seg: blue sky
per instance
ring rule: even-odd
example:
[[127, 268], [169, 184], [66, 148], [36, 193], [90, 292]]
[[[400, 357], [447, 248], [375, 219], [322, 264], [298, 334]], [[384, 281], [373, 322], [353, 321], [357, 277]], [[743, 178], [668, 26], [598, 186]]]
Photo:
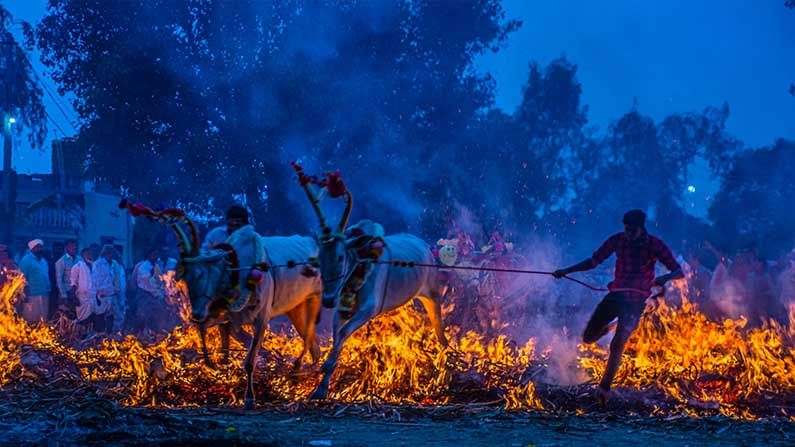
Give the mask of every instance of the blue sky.
[[[795, 12], [784, 8], [782, 0], [714, 0], [653, 2], [637, 0], [613, 0], [606, 2], [587, 0], [540, 1], [536, 0], [504, 0], [507, 17], [521, 19], [525, 25], [511, 35], [502, 51], [480, 57], [477, 61], [478, 70], [490, 72], [497, 81], [496, 103], [509, 113], [519, 104], [530, 60], [545, 64], [562, 55], [578, 65], [584, 101], [589, 107], [589, 122], [602, 130], [629, 109], [636, 97], [641, 112], [659, 120], [672, 113], [697, 111], [728, 102], [732, 111], [728, 124], [729, 131], [753, 147], [772, 143], [776, 137], [795, 139], [795, 98], [788, 94], [788, 87], [795, 79]], [[50, 170], [49, 149], [34, 151], [21, 140], [14, 161], [20, 172], [46, 172]], [[695, 214], [702, 214], [715, 187], [704, 169], [695, 167], [692, 179], [698, 190], [691, 197]], [[45, 14], [46, 0], [6, 0], [5, 5], [16, 17], [34, 23]], [[45, 103], [50, 114], [66, 133], [70, 133], [69, 124], [46, 94]], [[34, 53], [31, 58], [40, 74], [45, 71]], [[58, 130], [50, 129], [50, 134], [59, 135]], [[47, 79], [51, 89], [55, 91], [52, 81]]]
[[795, 138], [795, 98], [788, 94], [789, 84], [795, 81], [795, 11], [784, 8], [782, 0], [668, 0], [661, 2], [634, 0], [612, 0], [605, 2], [581, 0], [542, 1], [530, 0], [505, 0], [506, 17], [523, 19], [524, 25], [508, 39], [506, 48], [498, 53], [481, 57], [478, 62], [480, 69], [491, 73], [497, 81], [497, 105], [511, 112], [521, 100], [521, 87], [526, 79], [528, 62], [532, 60], [545, 64], [563, 55], [578, 66], [584, 101], [589, 106], [591, 123], [603, 128], [629, 110], [635, 97], [641, 111], [658, 121], [671, 113], [698, 111], [709, 105], [720, 106], [725, 100], [730, 106], [729, 130], [752, 147], [771, 143], [777, 137]]

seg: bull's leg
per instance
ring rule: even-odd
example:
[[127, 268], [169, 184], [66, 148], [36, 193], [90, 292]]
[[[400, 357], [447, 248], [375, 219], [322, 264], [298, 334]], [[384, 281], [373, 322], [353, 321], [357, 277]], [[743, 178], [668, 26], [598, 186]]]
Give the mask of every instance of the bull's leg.
[[448, 347], [448, 341], [443, 329], [441, 306], [438, 300], [419, 295], [418, 298], [422, 304], [429, 318], [432, 327], [441, 345], [444, 347]]
[[207, 346], [207, 327], [203, 324], [199, 324], [198, 328], [200, 336], [202, 353], [203, 358], [206, 365], [211, 368], [215, 368], [215, 365], [211, 358], [210, 358]]
[[321, 297], [318, 295], [310, 298], [306, 303], [305, 312], [305, 316], [307, 320], [307, 328], [305, 342], [305, 348], [309, 350], [313, 365], [319, 362], [321, 354], [319, 346], [316, 339], [316, 330], [319, 319], [321, 304]]
[[307, 352], [307, 324], [305, 308], [306, 303], [302, 303], [297, 306], [286, 313], [289, 319], [303, 341], [303, 348], [293, 365], [293, 370], [295, 371], [299, 370], [302, 364], [302, 361]]
[[[365, 308], [360, 308], [353, 316], [350, 320], [343, 322], [335, 332], [332, 349], [322, 367], [322, 371], [323, 375], [321, 381], [315, 390], [310, 396], [310, 399], [324, 399], [327, 395], [331, 377], [336, 367], [337, 362], [345, 341], [351, 335], [377, 314], [374, 308], [374, 304]], [[371, 296], [361, 298], [361, 302], [366, 303], [373, 303], [375, 298]], [[338, 315], [335, 315], [335, 328], [338, 327]]]
[[265, 328], [267, 322], [262, 316], [258, 316], [254, 322], [253, 327], [253, 337], [245, 361], [245, 369], [247, 376], [247, 385], [245, 399], [245, 409], [255, 409], [255, 404], [254, 382], [253, 375], [255, 368], [257, 356], [263, 340]]
[[231, 335], [241, 344], [245, 347], [250, 345], [252, 338], [243, 328], [241, 325], [230, 324], [231, 331]]
[[302, 351], [300, 355], [296, 360], [294, 364], [294, 370], [298, 370], [302, 365], [303, 360], [307, 353], [311, 355], [313, 363], [318, 362], [320, 355], [320, 351], [315, 339], [315, 334], [317, 315], [320, 309], [320, 296], [312, 296], [301, 304], [287, 313], [288, 317], [291, 321], [304, 342]]

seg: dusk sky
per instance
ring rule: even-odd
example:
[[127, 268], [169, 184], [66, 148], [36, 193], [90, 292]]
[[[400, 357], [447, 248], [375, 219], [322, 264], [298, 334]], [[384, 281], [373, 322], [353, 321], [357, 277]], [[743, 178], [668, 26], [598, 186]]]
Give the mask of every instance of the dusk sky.
[[[578, 75], [583, 87], [583, 100], [589, 106], [589, 123], [602, 129], [630, 109], [636, 97], [641, 112], [659, 121], [671, 113], [698, 112], [708, 106], [719, 106], [727, 101], [732, 111], [728, 124], [729, 131], [753, 148], [769, 144], [779, 137], [795, 139], [795, 98], [787, 93], [795, 76], [795, 12], [785, 8], [782, 0], [747, 1], [743, 0], [724, 0], [645, 2], [630, 0], [599, 2], [580, 0], [549, 2], [522, 0], [505, 0], [507, 18], [522, 19], [523, 26], [511, 35], [503, 51], [478, 58], [478, 69], [492, 73], [497, 82], [496, 101], [498, 107], [512, 113], [520, 100], [530, 60], [545, 64], [563, 54], [579, 67]], [[46, 172], [50, 169], [49, 146], [43, 151], [32, 151], [22, 140], [14, 158], [19, 172]], [[6, 0], [6, 5], [15, 17], [34, 23], [45, 14], [46, 0]], [[706, 208], [708, 197], [715, 188], [702, 169], [693, 169], [693, 181], [698, 187], [694, 207], [699, 215]], [[72, 129], [62, 114], [45, 93], [44, 101], [50, 114], [68, 135]], [[40, 74], [44, 72], [35, 52], [31, 57]], [[50, 125], [50, 135], [61, 135]], [[51, 90], [55, 90], [52, 81], [47, 79]]]

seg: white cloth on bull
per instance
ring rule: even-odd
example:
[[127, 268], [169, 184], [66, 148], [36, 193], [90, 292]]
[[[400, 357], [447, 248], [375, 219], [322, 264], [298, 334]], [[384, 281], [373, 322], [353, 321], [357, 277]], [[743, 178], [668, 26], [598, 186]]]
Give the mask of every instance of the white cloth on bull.
[[70, 283], [76, 290], [77, 303], [76, 307], [77, 321], [80, 322], [85, 320], [93, 314], [96, 306], [96, 290], [94, 284], [91, 265], [82, 259], [72, 267], [70, 275]]
[[213, 246], [227, 241], [230, 237], [227, 231], [227, 226], [220, 226], [212, 229], [207, 233], [201, 246], [201, 251], [206, 251], [210, 250]]
[[[231, 234], [223, 241], [234, 248], [239, 262], [240, 269], [240, 294], [237, 299], [230, 306], [230, 310], [237, 311], [244, 308], [249, 304], [252, 297], [245, 285], [247, 279], [251, 271], [251, 268], [256, 264], [268, 261], [262, 241], [261, 237], [254, 229], [253, 225], [245, 225]], [[259, 294], [264, 293], [259, 286], [257, 292]]]

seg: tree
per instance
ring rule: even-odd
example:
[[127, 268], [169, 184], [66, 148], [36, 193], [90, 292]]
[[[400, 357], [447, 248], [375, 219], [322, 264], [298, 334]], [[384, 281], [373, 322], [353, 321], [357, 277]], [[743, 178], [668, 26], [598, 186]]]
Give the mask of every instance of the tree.
[[[519, 23], [505, 20], [498, 0], [478, 0], [457, 8], [443, 2], [275, 2], [267, 4], [258, 1], [208, 2], [157, 0], [120, 2], [51, 0], [47, 16], [37, 28], [38, 43], [57, 83], [76, 94], [76, 110], [86, 122], [80, 136], [90, 148], [88, 173], [144, 199], [168, 203], [181, 202], [197, 209], [220, 208], [234, 197], [244, 197], [260, 222], [267, 222], [274, 231], [296, 230], [310, 220], [300, 191], [291, 181], [288, 161], [299, 158], [312, 170], [341, 169], [359, 202], [382, 208], [386, 223], [405, 227], [427, 203], [434, 203], [432, 171], [447, 163], [446, 153], [479, 112], [493, 103], [492, 81], [471, 69], [473, 56], [497, 47]], [[415, 190], [427, 202], [403, 206]]]
[[32, 147], [41, 146], [46, 136], [47, 130], [46, 113], [42, 101], [43, 92], [36, 80], [35, 74], [27, 58], [25, 51], [15, 39], [9, 28], [17, 23], [26, 29], [30, 26], [26, 22], [15, 21], [13, 16], [0, 4], [0, 73], [3, 79], [3, 85], [0, 89], [0, 109], [17, 121], [11, 128], [20, 136], [25, 131]]
[[709, 217], [714, 223], [715, 231], [720, 240], [714, 241], [728, 251], [733, 252], [752, 241], [756, 241], [761, 254], [769, 259], [790, 251], [795, 245], [795, 212], [787, 204], [795, 203], [795, 184], [791, 181], [792, 173], [795, 168], [795, 141], [779, 140], [771, 147], [743, 152], [735, 157], [731, 168], [724, 177], [721, 189], [717, 195], [709, 211]]

